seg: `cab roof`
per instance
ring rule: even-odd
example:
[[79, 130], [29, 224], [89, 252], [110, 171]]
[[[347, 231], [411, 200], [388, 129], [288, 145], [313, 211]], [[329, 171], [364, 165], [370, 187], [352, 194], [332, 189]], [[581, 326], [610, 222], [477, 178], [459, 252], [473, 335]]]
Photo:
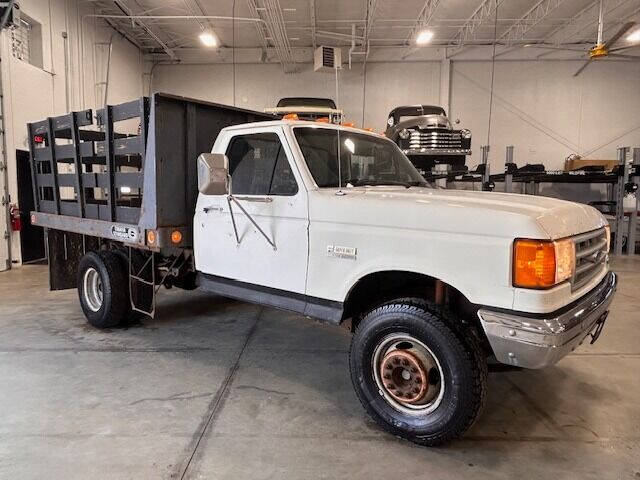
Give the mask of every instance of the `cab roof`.
[[437, 115], [446, 115], [445, 111], [442, 107], [438, 106], [430, 105], [411, 105], [407, 106], [399, 106], [394, 109], [389, 113], [388, 117], [393, 117], [397, 121], [398, 118], [402, 116], [406, 116]]
[[272, 121], [268, 121], [254, 122], [235, 125], [224, 128], [225, 131], [230, 131], [251, 128], [274, 126], [295, 127], [307, 127], [333, 129], [337, 130], [338, 129], [355, 133], [368, 134], [380, 138], [388, 138], [380, 133], [372, 132], [363, 129], [342, 125], [338, 125], [330, 123], [312, 121], [298, 120], [276, 120]]

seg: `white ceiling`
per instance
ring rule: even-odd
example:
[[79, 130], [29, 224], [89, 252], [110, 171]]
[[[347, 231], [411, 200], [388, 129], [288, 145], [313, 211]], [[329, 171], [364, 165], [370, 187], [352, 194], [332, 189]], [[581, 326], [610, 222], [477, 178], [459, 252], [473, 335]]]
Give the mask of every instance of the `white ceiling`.
[[[252, 58], [285, 63], [309, 60], [314, 45], [324, 45], [342, 46], [345, 56], [354, 41], [357, 46], [352, 50], [363, 52], [353, 58], [361, 62], [368, 47], [367, 58], [380, 51], [404, 59], [424, 59], [427, 51], [436, 49], [441, 55], [452, 56], [466, 54], [476, 46], [497, 44], [497, 53], [507, 55], [514, 51], [531, 50], [526, 44], [574, 45], [587, 49], [597, 41], [599, 0], [304, 0], [98, 0], [94, 2], [96, 14], [143, 16], [132, 23], [131, 19], [111, 18], [104, 19], [147, 53], [152, 54], [160, 61], [183, 58], [187, 55], [211, 55], [210, 51], [199, 42], [198, 35], [204, 30], [212, 30], [221, 44], [215, 55], [222, 58], [235, 47], [234, 57], [251, 51]], [[604, 0], [604, 39], [611, 37], [623, 23], [632, 20], [640, 23], [640, 0]], [[435, 34], [428, 48], [416, 49], [413, 40], [416, 31], [426, 26]], [[427, 23], [428, 15], [418, 16], [431, 8], [436, 7]], [[199, 18], [165, 18], [189, 15]], [[638, 48], [624, 51], [638, 55]], [[617, 46], [625, 46], [624, 36]], [[212, 15], [225, 18], [203, 18]]]

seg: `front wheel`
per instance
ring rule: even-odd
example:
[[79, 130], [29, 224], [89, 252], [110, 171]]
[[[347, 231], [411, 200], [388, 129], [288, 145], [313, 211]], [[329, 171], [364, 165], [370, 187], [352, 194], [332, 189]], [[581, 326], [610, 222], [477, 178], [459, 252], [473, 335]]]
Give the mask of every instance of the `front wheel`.
[[462, 333], [451, 327], [437, 308], [419, 300], [401, 299], [376, 308], [365, 316], [352, 339], [350, 354], [350, 368], [353, 385], [362, 404], [375, 421], [392, 433], [420, 444], [430, 446], [439, 445], [459, 436], [469, 429], [480, 413], [486, 396], [487, 366], [475, 336], [470, 332]]

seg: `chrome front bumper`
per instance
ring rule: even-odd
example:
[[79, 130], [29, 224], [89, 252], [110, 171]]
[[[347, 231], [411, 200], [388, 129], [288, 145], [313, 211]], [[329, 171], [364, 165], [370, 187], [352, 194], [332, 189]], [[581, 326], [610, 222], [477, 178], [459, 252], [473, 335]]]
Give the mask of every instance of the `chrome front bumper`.
[[483, 328], [496, 358], [499, 362], [525, 368], [541, 368], [555, 364], [582, 343], [586, 336], [593, 332], [593, 342], [597, 339], [608, 314], [608, 310], [617, 286], [617, 276], [611, 271], [594, 289], [569, 307], [553, 313], [540, 315], [516, 314], [482, 308], [477, 312]]
[[429, 155], [433, 156], [438, 155], [450, 156], [459, 155], [471, 155], [472, 151], [469, 149], [455, 149], [433, 148], [413, 148], [409, 149], [404, 149], [402, 150], [405, 155]]

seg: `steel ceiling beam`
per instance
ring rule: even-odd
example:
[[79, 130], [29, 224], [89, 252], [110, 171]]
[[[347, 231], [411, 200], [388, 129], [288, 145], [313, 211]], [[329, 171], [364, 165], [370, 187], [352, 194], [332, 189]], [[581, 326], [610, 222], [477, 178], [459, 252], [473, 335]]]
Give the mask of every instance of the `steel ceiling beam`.
[[364, 30], [363, 40], [364, 58], [365, 63], [368, 57], [369, 49], [369, 39], [370, 35], [373, 25], [375, 14], [377, 7], [377, 0], [366, 0], [366, 20]]
[[509, 27], [506, 31], [502, 33], [496, 41], [505, 44], [507, 48], [496, 54], [496, 57], [506, 54], [518, 48], [515, 44], [524, 40], [528, 32], [543, 21], [552, 12], [560, 6], [566, 0], [540, 0], [520, 18]]
[[459, 54], [465, 47], [466, 43], [470, 40], [477, 40], [477, 29], [487, 20], [494, 15], [497, 9], [505, 0], [482, 0], [481, 4], [465, 22], [452, 39], [449, 41], [448, 46], [453, 48], [449, 53], [449, 57]]
[[519, 19], [515, 22], [504, 32], [498, 38], [498, 42], [502, 42], [508, 46], [523, 40], [528, 32], [542, 21], [567, 0], [540, 0]]
[[310, 17], [311, 29], [312, 44], [314, 51], [317, 47], [316, 32], [317, 25], [316, 24], [316, 7], [315, 0], [309, 0]]
[[282, 9], [279, 0], [259, 0], [248, 0], [253, 14], [258, 19], [262, 20], [264, 27], [263, 33], [266, 41], [270, 40], [274, 47], [285, 72], [290, 72], [295, 70], [295, 59], [287, 33]]
[[[177, 57], [173, 51], [144, 21], [140, 20], [133, 20], [134, 24], [137, 23], [165, 52], [171, 59], [175, 59]], [[114, 2], [126, 15], [130, 16], [134, 13], [128, 5], [122, 0], [114, 0]]]
[[[208, 28], [204, 24], [199, 18], [195, 17], [199, 13], [195, 10], [200, 10], [200, 15], [206, 15], [206, 13], [201, 6], [196, 0], [194, 9], [191, 4], [191, 0], [183, 0], [185, 7], [187, 12], [194, 15], [194, 19], [199, 25], [201, 30], [204, 31]], [[213, 27], [212, 26], [209, 21], [209, 27]]]
[[[600, 1], [596, 0], [581, 10], [557, 28], [544, 37], [544, 41], [554, 43], [558, 46], [577, 37], [580, 33], [590, 26], [598, 23], [598, 13]], [[604, 14], [605, 16], [610, 14], [615, 10], [628, 3], [636, 0], [609, 0], [606, 4], [606, 8]], [[576, 40], [583, 40], [581, 37]]]
[[402, 57], [404, 59], [413, 53], [418, 50], [418, 48], [410, 45], [412, 40], [416, 37], [419, 31], [429, 26], [441, 1], [442, 0], [426, 0], [418, 16], [414, 25], [411, 29], [407, 36], [406, 42], [408, 45]]
[[[257, 32], [259, 41], [262, 49], [262, 55], [266, 61], [269, 45], [266, 36], [264, 24], [263, 22], [255, 22], [254, 24]], [[256, 3], [252, 0], [248, 0], [247, 2], [249, 9], [251, 15], [256, 18], [260, 18], [258, 13]]]

